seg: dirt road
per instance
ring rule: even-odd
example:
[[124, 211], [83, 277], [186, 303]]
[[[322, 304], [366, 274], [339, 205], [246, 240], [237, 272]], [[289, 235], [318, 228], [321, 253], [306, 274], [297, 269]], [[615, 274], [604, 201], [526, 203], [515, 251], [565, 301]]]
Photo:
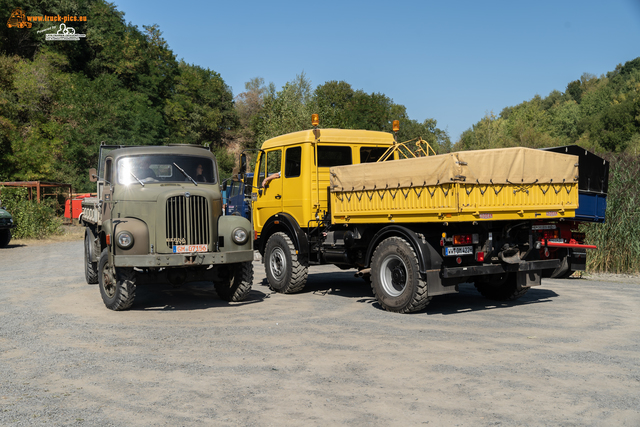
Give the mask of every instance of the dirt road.
[[232, 305], [219, 300], [210, 286], [202, 284], [184, 289], [140, 287], [132, 311], [112, 312], [104, 307], [97, 287], [84, 283], [81, 240], [40, 245], [12, 245], [0, 251], [0, 425], [194, 426], [371, 425], [487, 426], [558, 425], [565, 426], [640, 425], [640, 284], [638, 279], [622, 278], [605, 282], [585, 279], [546, 280], [517, 302], [500, 305], [482, 298], [471, 285], [462, 285], [459, 294], [434, 298], [424, 313], [401, 315], [382, 311], [361, 279], [332, 267], [314, 267], [306, 291], [296, 295], [272, 294], [264, 283], [264, 266], [255, 261], [255, 284], [248, 301]]

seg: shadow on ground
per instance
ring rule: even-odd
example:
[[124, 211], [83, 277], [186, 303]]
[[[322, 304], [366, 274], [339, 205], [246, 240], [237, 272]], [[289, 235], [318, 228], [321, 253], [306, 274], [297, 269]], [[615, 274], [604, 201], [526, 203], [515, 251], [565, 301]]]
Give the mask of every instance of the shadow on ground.
[[231, 306], [238, 307], [263, 302], [270, 295], [258, 290], [252, 289], [247, 298], [243, 301], [230, 303], [219, 298], [211, 282], [192, 282], [179, 287], [163, 284], [144, 284], [137, 286], [135, 300], [131, 310], [157, 311], [168, 310], [200, 310], [218, 307], [227, 307]]
[[[506, 308], [531, 304], [546, 303], [559, 296], [556, 292], [542, 288], [533, 288], [516, 301], [495, 301], [487, 299], [480, 294], [472, 283], [461, 283], [459, 287], [459, 293], [435, 296], [426, 308], [419, 313], [434, 314], [442, 314], [447, 315], [468, 312]], [[310, 273], [307, 284], [301, 294], [310, 293], [326, 295], [331, 294], [346, 298], [356, 299], [357, 302], [369, 304], [379, 309], [383, 309], [374, 297], [371, 287], [361, 278], [354, 277], [354, 271], [340, 271], [325, 273]], [[267, 292], [270, 292], [266, 277], [261, 284]]]

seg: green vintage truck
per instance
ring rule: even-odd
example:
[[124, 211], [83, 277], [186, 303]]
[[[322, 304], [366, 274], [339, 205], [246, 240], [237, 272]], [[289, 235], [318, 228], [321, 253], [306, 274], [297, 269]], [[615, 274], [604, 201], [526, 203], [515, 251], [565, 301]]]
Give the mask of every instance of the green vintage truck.
[[12, 237], [11, 229], [16, 227], [16, 224], [14, 223], [12, 215], [4, 208], [0, 205], [0, 248], [7, 247]]
[[216, 159], [208, 149], [193, 145], [165, 146], [114, 146], [100, 145], [99, 170], [91, 169], [91, 180], [97, 183], [97, 197], [84, 199], [79, 220], [85, 226], [84, 265], [86, 281], [91, 284], [98, 283], [105, 306], [112, 310], [125, 310], [133, 304], [138, 283], [170, 283], [176, 287], [190, 281], [212, 281], [220, 298], [229, 301], [241, 301], [249, 294], [253, 279], [253, 232], [251, 222], [240, 216], [222, 216], [222, 203]]

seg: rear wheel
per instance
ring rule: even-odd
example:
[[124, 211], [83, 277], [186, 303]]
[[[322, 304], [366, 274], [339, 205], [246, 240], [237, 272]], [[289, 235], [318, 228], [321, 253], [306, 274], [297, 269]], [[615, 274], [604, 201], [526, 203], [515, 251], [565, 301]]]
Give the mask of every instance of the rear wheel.
[[372, 257], [371, 284], [373, 292], [381, 306], [389, 311], [404, 313], [419, 311], [426, 307], [431, 298], [427, 295], [427, 283], [420, 278], [418, 260], [414, 250], [405, 239], [391, 236], [378, 245]]
[[282, 232], [276, 232], [268, 239], [265, 250], [265, 269], [270, 288], [275, 291], [282, 293], [293, 293], [301, 291], [304, 287], [306, 283], [308, 275], [308, 268], [299, 261], [296, 249], [288, 235]]
[[10, 229], [6, 229], [4, 230], [0, 230], [0, 248], [4, 248], [4, 247], [8, 246], [9, 243], [12, 237], [11, 231]]
[[98, 262], [92, 261], [93, 247], [93, 241], [94, 237], [92, 231], [88, 228], [86, 228], [84, 246], [84, 254], [85, 274], [86, 282], [89, 284], [98, 284]]
[[251, 261], [228, 266], [230, 270], [230, 277], [224, 281], [214, 283], [214, 286], [220, 298], [226, 301], [233, 302], [238, 302], [244, 300], [250, 292], [253, 281], [253, 266]]
[[130, 308], [135, 298], [136, 286], [136, 276], [133, 268], [117, 268], [109, 264], [108, 249], [106, 248], [102, 251], [98, 266], [98, 275], [100, 292], [104, 303], [107, 308], [116, 311], [120, 311]]
[[518, 290], [517, 281], [517, 274], [513, 272], [506, 272], [504, 273], [480, 277], [476, 280], [475, 285], [476, 289], [486, 298], [498, 301], [509, 301], [518, 299], [527, 293], [530, 288], [528, 287], [523, 287]]

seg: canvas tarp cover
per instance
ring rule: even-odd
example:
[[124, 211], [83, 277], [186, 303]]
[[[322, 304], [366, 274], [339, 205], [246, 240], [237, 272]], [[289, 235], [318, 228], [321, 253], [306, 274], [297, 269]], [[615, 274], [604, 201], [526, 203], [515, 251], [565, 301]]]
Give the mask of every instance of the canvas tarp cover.
[[430, 186], [455, 182], [463, 182], [469, 184], [519, 184], [572, 183], [578, 180], [578, 157], [564, 154], [520, 147], [457, 152], [440, 155], [376, 163], [369, 163], [335, 167], [331, 168], [331, 191], [355, 191], [391, 188], [407, 188], [419, 186]]

